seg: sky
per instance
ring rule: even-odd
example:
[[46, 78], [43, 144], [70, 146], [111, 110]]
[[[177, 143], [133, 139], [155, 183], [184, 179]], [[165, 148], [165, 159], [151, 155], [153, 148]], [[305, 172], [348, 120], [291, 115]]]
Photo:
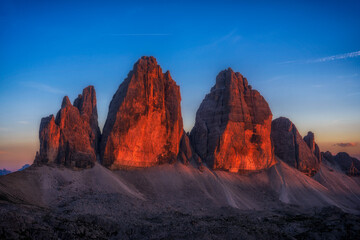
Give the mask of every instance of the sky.
[[5, 0], [0, 3], [0, 168], [15, 170], [27, 163], [32, 163], [39, 146], [38, 133], [41, 118], [56, 113], [59, 109], [64, 95], [68, 95], [72, 102], [87, 85], [94, 85], [97, 93], [99, 120], [101, 128], [105, 122], [111, 98], [134, 64], [142, 56], [154, 56], [164, 71], [169, 70], [172, 77], [180, 87], [182, 98], [181, 106], [185, 130], [190, 131], [194, 123], [196, 111], [204, 97], [215, 83], [216, 74], [229, 67], [245, 76], [251, 85], [261, 93], [269, 103], [274, 119], [280, 116], [288, 117], [296, 126], [303, 137], [310, 130], [314, 132], [316, 140], [322, 151], [330, 150], [334, 154], [343, 150], [360, 159], [360, 1], [274, 1], [270, 4], [264, 1], [230, 1], [182, 2], [154, 1], [128, 3], [119, 1], [15, 1]]

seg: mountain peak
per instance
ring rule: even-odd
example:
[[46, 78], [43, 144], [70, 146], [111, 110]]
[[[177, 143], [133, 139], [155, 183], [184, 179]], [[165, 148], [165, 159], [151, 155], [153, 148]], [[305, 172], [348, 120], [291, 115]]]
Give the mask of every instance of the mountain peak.
[[360, 160], [356, 158], [350, 156], [347, 152], [341, 152], [337, 153], [334, 157], [328, 150], [327, 152], [323, 153], [322, 154], [324, 161], [328, 161], [332, 164], [336, 165], [345, 173], [351, 176], [360, 176]]
[[156, 58], [155, 58], [151, 56], [144, 56], [140, 58], [134, 65], [133, 71], [137, 72], [150, 71], [153, 69], [161, 69], [157, 62]]
[[221, 88], [239, 88], [244, 89], [249, 87], [246, 77], [245, 79], [242, 74], [238, 72], [234, 72], [231, 68], [229, 68], [222, 71], [217, 75], [216, 79], [216, 83], [214, 87], [214, 90]]
[[214, 169], [221, 169], [236, 172], [246, 170], [258, 170], [270, 167], [275, 161], [272, 149], [270, 137], [272, 114], [267, 102], [256, 90], [252, 90], [247, 81], [241, 74], [229, 68], [222, 71], [217, 75], [215, 85], [211, 88], [210, 93], [206, 95], [197, 112], [195, 125], [191, 132], [191, 138], [196, 152], [208, 166]]
[[40, 145], [40, 150], [37, 154], [34, 162], [37, 164], [47, 164], [45, 163], [63, 165], [73, 168], [85, 168], [93, 166], [96, 160], [96, 151], [100, 132], [98, 127], [97, 118], [95, 90], [91, 85], [83, 90], [83, 94], [78, 97], [74, 102], [74, 107], [67, 96], [64, 97], [61, 105], [61, 109], [58, 112], [55, 121], [53, 115], [43, 118], [41, 121], [39, 133]]
[[68, 96], [64, 96], [63, 100], [62, 101], [61, 108], [66, 108], [64, 107], [72, 106], [71, 102], [70, 101]]
[[320, 166], [321, 157], [317, 158], [317, 155], [313, 155], [321, 152], [320, 151], [315, 143], [313, 138], [311, 141], [310, 137], [305, 137], [306, 141], [302, 138], [296, 127], [289, 119], [284, 117], [280, 117], [272, 121], [271, 128], [271, 136], [274, 146], [275, 155], [276, 155], [282, 160], [291, 166], [301, 171], [310, 176], [314, 174], [319, 170]]
[[316, 143], [315, 140], [315, 136], [313, 132], [309, 131], [305, 137], [303, 139], [306, 143], [310, 149], [317, 158], [320, 163], [322, 159], [322, 157], [321, 152], [319, 147]]
[[74, 106], [78, 108], [81, 114], [81, 115], [85, 115], [90, 118], [93, 114], [95, 114], [97, 120], [97, 113], [96, 102], [97, 102], [96, 98], [96, 94], [94, 86], [91, 86], [91, 85], [85, 88], [84, 87], [82, 94], [79, 94], [77, 98], [74, 101]]
[[181, 114], [180, 101], [181, 100], [179, 87], [171, 77], [169, 72], [163, 73], [155, 58], [143, 56], [135, 64], [133, 70], [129, 73], [127, 78], [121, 83], [110, 104], [108, 116], [104, 127], [100, 152], [102, 164], [112, 169], [126, 168], [131, 167], [147, 167], [176, 160], [179, 150], [180, 140], [183, 133], [183, 126]]

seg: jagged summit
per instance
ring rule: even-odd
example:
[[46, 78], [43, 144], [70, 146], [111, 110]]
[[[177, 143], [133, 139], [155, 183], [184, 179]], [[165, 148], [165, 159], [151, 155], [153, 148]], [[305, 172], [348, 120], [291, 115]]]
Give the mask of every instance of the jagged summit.
[[345, 173], [348, 175], [353, 176], [360, 176], [360, 160], [356, 158], [350, 156], [348, 153], [344, 152], [340, 152], [335, 155], [332, 155], [331, 152], [327, 151], [327, 152], [321, 154], [323, 158], [323, 160], [340, 169]]
[[64, 107], [72, 106], [71, 102], [70, 101], [68, 96], [64, 96], [63, 100], [62, 101], [61, 108], [66, 108]]
[[152, 166], [166, 162], [171, 162], [175, 161], [179, 151], [179, 146], [183, 131], [183, 125], [180, 104], [181, 99], [179, 87], [171, 77], [169, 72], [163, 73], [161, 68], [154, 57], [143, 57], [134, 64], [133, 70], [129, 73], [127, 78], [121, 83], [110, 104], [108, 116], [104, 127], [100, 151], [102, 164], [112, 169], [117, 169], [125, 167], [147, 167]]
[[[190, 134], [184, 133], [180, 102], [180, 88], [172, 78], [168, 70], [164, 73], [153, 56], [143, 56], [133, 66], [127, 77], [120, 85], [112, 99], [102, 136], [98, 125], [95, 87], [87, 86], [71, 105], [69, 97], [65, 96], [62, 101], [61, 108], [55, 116], [51, 115], [41, 120], [39, 135], [40, 141], [40, 149], [35, 158], [35, 164], [51, 163], [76, 168], [85, 168], [92, 167], [98, 157], [102, 165], [114, 170], [123, 168], [146, 167], [178, 161], [186, 164], [192, 162], [202, 169], [204, 163], [211, 169], [235, 172], [267, 169], [276, 162], [274, 153], [291, 166], [311, 176], [319, 171], [323, 155], [330, 159], [351, 159], [347, 156], [334, 157], [330, 154], [321, 154], [313, 132], [309, 132], [303, 139], [290, 119], [282, 117], [272, 121], [272, 113], [267, 102], [259, 92], [254, 90], [243, 75], [228, 68], [222, 71], [217, 75], [215, 84], [205, 97], [196, 114], [195, 125]], [[350, 160], [342, 169], [350, 175], [356, 175], [359, 168], [356, 163]]]
[[64, 96], [61, 106], [61, 108], [57, 114], [55, 119], [53, 115], [43, 118], [41, 121], [39, 133], [40, 145], [40, 149], [37, 154], [34, 162], [37, 164], [58, 164], [73, 168], [87, 168], [93, 166], [96, 160], [96, 151], [100, 134], [97, 120], [96, 97], [95, 91], [93, 86], [89, 86], [83, 90], [83, 94], [76, 99], [73, 106], [68, 97]]
[[195, 125], [191, 132], [191, 140], [194, 146], [196, 152], [208, 166], [214, 169], [221, 169], [236, 172], [240, 170], [258, 170], [270, 167], [275, 161], [270, 138], [272, 114], [268, 104], [258, 91], [252, 90], [246, 79], [239, 73], [229, 68], [222, 71], [217, 75], [215, 84], [211, 89], [210, 93], [206, 95], [197, 112]]
[[321, 162], [322, 158], [320, 149], [318, 145], [316, 144], [315, 140], [315, 136], [313, 132], [309, 131], [305, 137], [303, 139], [306, 143], [314, 155], [315, 155], [319, 162]]
[[[314, 137], [311, 138], [311, 134], [304, 138], [307, 140], [304, 141], [297, 129], [295, 125], [287, 118], [283, 117], [280, 117], [272, 121], [271, 132], [271, 136], [274, 144], [275, 154], [282, 160], [291, 166], [301, 171], [310, 176], [314, 175], [318, 171], [320, 167], [320, 160], [314, 155], [315, 149], [310, 148], [312, 144], [317, 146], [314, 141]], [[305, 142], [309, 140], [309, 145]]]

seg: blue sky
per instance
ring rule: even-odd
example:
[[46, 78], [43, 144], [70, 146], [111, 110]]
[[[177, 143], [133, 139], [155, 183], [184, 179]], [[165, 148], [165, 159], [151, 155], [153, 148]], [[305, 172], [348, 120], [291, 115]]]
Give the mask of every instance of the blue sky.
[[[38, 147], [38, 129], [41, 117], [56, 113], [60, 106], [62, 97], [67, 94], [72, 101], [87, 85], [93, 84], [97, 92], [100, 125], [105, 123], [109, 101], [138, 58], [146, 54], [156, 57], [164, 72], [168, 70], [181, 89], [183, 118], [186, 130], [190, 130], [193, 125], [197, 108], [214, 83], [218, 72], [228, 67], [243, 74], [252, 86], [266, 98], [275, 118], [279, 116], [289, 117], [303, 135], [309, 130], [313, 130], [322, 150], [346, 151], [360, 158], [360, 1], [354, 1], [298, 1], [289, 1], [270, 3], [261, 2], [251, 3], [235, 1], [203, 2], [139, 2], [133, 3], [97, 1], [6, 1], [0, 1], [0, 113], [0, 167], [15, 169], [26, 163], [31, 163]], [[341, 147], [336, 143], [352, 143], [347, 147]]]

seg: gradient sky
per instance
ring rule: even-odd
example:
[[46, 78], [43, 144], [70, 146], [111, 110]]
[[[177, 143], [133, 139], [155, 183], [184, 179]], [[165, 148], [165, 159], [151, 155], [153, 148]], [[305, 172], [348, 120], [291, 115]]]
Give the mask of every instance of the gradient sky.
[[57, 112], [60, 108], [62, 97], [67, 94], [72, 101], [88, 85], [93, 84], [97, 92], [99, 119], [102, 128], [106, 118], [109, 103], [116, 90], [139, 57], [149, 55], [156, 57], [164, 72], [168, 70], [181, 89], [182, 99], [182, 108], [185, 130], [190, 130], [194, 123], [196, 111], [205, 95], [214, 84], [217, 73], [228, 67], [243, 74], [254, 88], [260, 91], [269, 103], [274, 117], [285, 116], [293, 121], [302, 135], [312, 130], [322, 151], [329, 150], [333, 153], [345, 151], [360, 158], [360, 1], [316, 1], [295, 3], [291, 1], [272, 3], [238, 3], [227, 1], [195, 3], [182, 1], [177, 3], [157, 2], [152, 1], [129, 4], [101, 1], [86, 1], [74, 3], [63, 1], [12, 1], [5, 0], [0, 2], [0, 167], [16, 170], [26, 163], [31, 163], [39, 146], [38, 131], [41, 118]]

